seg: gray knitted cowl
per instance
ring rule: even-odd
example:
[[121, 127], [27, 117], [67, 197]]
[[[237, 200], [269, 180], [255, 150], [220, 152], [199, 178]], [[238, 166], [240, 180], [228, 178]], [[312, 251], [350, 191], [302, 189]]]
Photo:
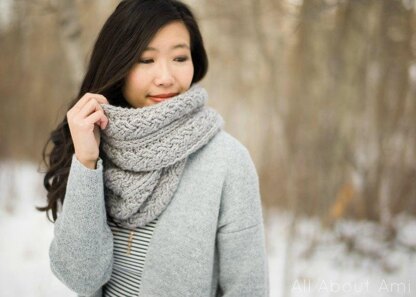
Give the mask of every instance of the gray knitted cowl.
[[110, 122], [101, 134], [101, 147], [104, 153], [104, 176], [106, 207], [108, 215], [117, 223], [128, 228], [134, 228], [145, 225], [159, 216], [170, 202], [178, 186], [188, 156], [206, 144], [223, 127], [223, 118], [214, 110], [205, 106], [208, 97], [206, 91], [198, 85], [193, 85], [189, 90], [177, 96], [154, 105], [136, 109], [106, 105], [101, 105]]

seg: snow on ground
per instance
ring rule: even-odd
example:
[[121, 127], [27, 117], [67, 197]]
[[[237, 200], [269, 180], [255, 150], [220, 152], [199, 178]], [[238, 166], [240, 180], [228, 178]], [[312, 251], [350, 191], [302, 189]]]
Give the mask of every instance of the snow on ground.
[[72, 292], [57, 280], [50, 270], [48, 256], [48, 248], [53, 235], [53, 224], [47, 221], [45, 214], [35, 210], [35, 206], [44, 206], [44, 201], [42, 197], [45, 193], [42, 188], [42, 178], [33, 164], [25, 163], [18, 166], [13, 163], [1, 163], [0, 168], [0, 292], [0, 297], [8, 297], [75, 296]]
[[[290, 214], [273, 212], [267, 214], [267, 231], [269, 250], [269, 263], [272, 267], [270, 272], [272, 297], [316, 297], [342, 296], [381, 297], [416, 296], [416, 219], [405, 215], [398, 216], [396, 222], [400, 227], [397, 241], [387, 243], [381, 240], [383, 231], [379, 225], [369, 222], [340, 221], [331, 232], [323, 230], [318, 220], [304, 218], [297, 221], [291, 247], [288, 248], [288, 234], [292, 218]], [[345, 238], [346, 234], [355, 239], [354, 248], [349, 251], [345, 240], [339, 241], [340, 235]]]
[[[270, 297], [339, 297], [343, 296], [380, 297], [416, 296], [416, 249], [410, 249], [405, 246], [416, 247], [416, 219], [404, 215], [397, 218], [395, 222], [400, 231], [395, 244], [387, 244], [381, 240], [383, 231], [379, 226], [368, 222], [343, 221], [338, 223], [334, 232], [323, 231], [317, 219], [301, 219], [297, 220], [292, 239], [289, 232], [292, 220], [292, 215], [269, 210], [265, 215], [267, 247], [269, 259]], [[0, 169], [0, 297], [18, 297], [75, 296], [75, 294], [65, 287], [51, 272], [49, 267], [48, 250], [53, 234], [53, 224], [47, 221], [45, 214], [34, 210], [34, 206], [44, 205], [45, 192], [42, 186], [42, 176], [34, 165], [29, 163], [8, 163], [2, 162]], [[346, 244], [338, 239], [340, 234], [347, 238], [357, 238], [355, 245], [360, 250], [369, 254], [349, 252]]]

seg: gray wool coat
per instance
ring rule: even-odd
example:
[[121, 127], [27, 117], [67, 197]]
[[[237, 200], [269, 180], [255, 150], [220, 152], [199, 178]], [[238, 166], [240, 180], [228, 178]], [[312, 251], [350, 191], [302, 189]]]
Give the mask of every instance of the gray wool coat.
[[[159, 217], [147, 252], [140, 291], [140, 297], [245, 297], [267, 297], [269, 293], [268, 267], [266, 253], [264, 228], [257, 173], [248, 151], [241, 143], [224, 131], [220, 131], [208, 144], [189, 156], [184, 172], [177, 190], [171, 202]], [[102, 287], [110, 278], [112, 272], [113, 254], [113, 240], [112, 233], [107, 223], [105, 207], [102, 160], [97, 161], [97, 167], [94, 171], [85, 167], [73, 155], [63, 207], [54, 227], [54, 237], [49, 250], [51, 268], [54, 274], [69, 288], [81, 296], [101, 296]]]

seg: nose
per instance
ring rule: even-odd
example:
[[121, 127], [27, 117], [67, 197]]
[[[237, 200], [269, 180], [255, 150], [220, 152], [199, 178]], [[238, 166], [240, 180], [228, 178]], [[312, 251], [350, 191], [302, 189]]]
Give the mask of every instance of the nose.
[[172, 85], [174, 81], [174, 77], [172, 71], [167, 63], [159, 63], [156, 68], [156, 73], [155, 78], [154, 80], [156, 85], [161, 86], [168, 86]]

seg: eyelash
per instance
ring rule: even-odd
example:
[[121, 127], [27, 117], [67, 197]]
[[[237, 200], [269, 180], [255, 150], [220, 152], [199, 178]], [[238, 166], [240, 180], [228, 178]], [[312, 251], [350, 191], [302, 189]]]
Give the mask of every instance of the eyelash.
[[177, 62], [184, 62], [188, 60], [188, 57], [186, 56], [181, 56], [183, 57], [178, 57], [176, 58]]
[[[181, 63], [186, 62], [189, 58], [186, 56], [181, 56], [183, 57], [178, 57], [174, 59], [177, 62]], [[145, 60], [140, 60], [139, 63], [144, 64], [149, 64], [153, 62], [155, 60], [151, 59], [143, 59]]]

